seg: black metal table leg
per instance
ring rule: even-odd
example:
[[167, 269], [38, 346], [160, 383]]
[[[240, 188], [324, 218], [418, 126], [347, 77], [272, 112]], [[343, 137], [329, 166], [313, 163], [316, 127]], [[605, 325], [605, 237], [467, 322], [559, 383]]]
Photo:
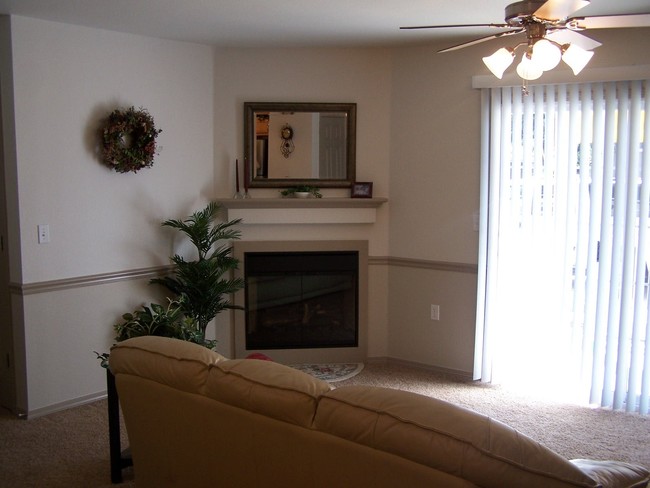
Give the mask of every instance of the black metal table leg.
[[124, 453], [121, 449], [119, 401], [115, 383], [115, 377], [107, 367], [107, 386], [108, 408], [109, 438], [110, 467], [111, 477], [111, 482], [115, 484], [123, 482], [122, 473], [122, 469], [132, 465], [132, 459], [127, 449]]

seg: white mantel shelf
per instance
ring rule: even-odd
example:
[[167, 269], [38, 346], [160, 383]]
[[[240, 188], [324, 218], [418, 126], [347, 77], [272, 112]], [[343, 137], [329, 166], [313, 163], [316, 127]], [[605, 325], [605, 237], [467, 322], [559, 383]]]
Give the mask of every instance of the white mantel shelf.
[[374, 223], [376, 219], [376, 209], [389, 200], [385, 198], [376, 197], [374, 198], [255, 198], [245, 199], [225, 199], [217, 200], [228, 210], [228, 220], [242, 218], [242, 224], [353, 224]]

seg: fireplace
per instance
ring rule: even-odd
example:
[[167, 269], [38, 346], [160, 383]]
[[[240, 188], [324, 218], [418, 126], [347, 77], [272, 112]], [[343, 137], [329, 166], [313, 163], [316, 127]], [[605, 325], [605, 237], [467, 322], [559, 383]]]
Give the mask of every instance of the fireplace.
[[271, 349], [333, 347], [353, 347], [358, 345], [358, 318], [357, 307], [358, 285], [358, 251], [324, 251], [300, 252], [253, 252], [245, 254], [245, 331], [247, 349]]
[[236, 357], [244, 357], [253, 352], [262, 352], [280, 362], [360, 361], [365, 359], [365, 326], [367, 311], [367, 242], [363, 241], [241, 241], [234, 244], [234, 254], [240, 261], [240, 275], [244, 277], [246, 285], [236, 298], [236, 303], [245, 309], [235, 313], [235, 345]]

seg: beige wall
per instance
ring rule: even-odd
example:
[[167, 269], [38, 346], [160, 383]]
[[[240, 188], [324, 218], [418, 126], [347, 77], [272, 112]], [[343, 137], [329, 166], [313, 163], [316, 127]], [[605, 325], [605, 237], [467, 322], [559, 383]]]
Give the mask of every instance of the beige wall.
[[[10, 22], [12, 47], [1, 50], [6, 176], [9, 182], [9, 217], [16, 324], [24, 323], [16, 335], [22, 357], [20, 407], [36, 414], [90, 399], [102, 394], [106, 384], [92, 350], [107, 351], [112, 339], [112, 326], [121, 314], [160, 296], [145, 280], [137, 279], [23, 295], [20, 287], [168, 264], [168, 256], [182, 250], [178, 237], [159, 228], [161, 219], [186, 216], [210, 199], [231, 197], [234, 191], [234, 158], [242, 158], [243, 101], [356, 102], [358, 107], [357, 180], [374, 182], [375, 195], [390, 198], [379, 210], [375, 225], [243, 225], [243, 239], [363, 239], [369, 241], [370, 269], [368, 355], [390, 357], [465, 372], [472, 371], [476, 278], [470, 271], [442, 271], [437, 263], [476, 264], [478, 235], [472, 228], [472, 213], [478, 208], [479, 148], [479, 93], [470, 87], [472, 75], [487, 74], [479, 59], [494, 50], [494, 43], [444, 55], [435, 54], [437, 46], [394, 49], [221, 49], [15, 17]], [[117, 174], [97, 163], [93, 134], [101, 118], [117, 105], [146, 106], [164, 132], [158, 138], [163, 148], [154, 166], [135, 175]], [[597, 33], [605, 43], [591, 62], [595, 67], [650, 63], [649, 30]], [[221, 313], [212, 332], [219, 340], [220, 351], [229, 355], [230, 315]], [[36, 225], [49, 223], [53, 242], [37, 245]], [[429, 308], [432, 303], [441, 305], [441, 321], [431, 322]], [[277, 196], [275, 190], [258, 190], [252, 196]], [[410, 267], [398, 263], [400, 258], [412, 260]], [[6, 39], [9, 25], [6, 21], [1, 27]], [[332, 189], [326, 195], [346, 194]]]
[[[179, 249], [177, 237], [159, 226], [163, 219], [187, 215], [213, 195], [214, 154], [213, 139], [213, 60], [211, 47], [148, 38], [12, 16], [10, 24], [12, 45], [13, 93], [6, 94], [16, 138], [5, 132], [5, 174], [17, 174], [11, 188], [18, 200], [18, 215], [10, 213], [14, 319], [19, 328], [14, 360], [19, 373], [18, 409], [36, 413], [53, 405], [69, 404], [102, 392], [105, 388], [104, 372], [99, 367], [92, 350], [107, 351], [113, 339], [112, 325], [120, 319], [120, 315], [154, 299], [156, 291], [140, 279], [50, 292], [46, 285], [41, 292], [23, 295], [25, 287], [61, 280], [75, 279], [169, 264], [169, 256]], [[100, 163], [96, 156], [97, 133], [101, 121], [113, 108], [133, 105], [148, 109], [163, 132], [158, 139], [162, 148], [153, 167], [134, 174], [118, 174]], [[51, 243], [37, 244], [37, 224], [50, 224]]]
[[[476, 276], [472, 273], [430, 269], [424, 266], [418, 267], [391, 266], [389, 273], [389, 302], [388, 357], [446, 370], [468, 374], [472, 372], [475, 316], [476, 284]], [[434, 322], [430, 318], [430, 304], [440, 305], [440, 320]]]
[[[14, 17], [12, 23], [14, 66], [14, 95], [21, 238], [23, 282], [29, 283], [165, 263], [170, 247], [169, 236], [162, 240], [159, 223], [168, 216], [186, 213], [211, 193], [213, 168], [212, 123], [212, 60], [210, 47], [153, 39], [24, 18]], [[146, 108], [163, 131], [158, 139], [161, 149], [153, 167], [136, 173], [121, 174], [109, 169], [97, 160], [97, 133], [103, 119], [115, 108], [132, 105]], [[38, 224], [50, 224], [51, 243], [39, 246], [35, 233]]]

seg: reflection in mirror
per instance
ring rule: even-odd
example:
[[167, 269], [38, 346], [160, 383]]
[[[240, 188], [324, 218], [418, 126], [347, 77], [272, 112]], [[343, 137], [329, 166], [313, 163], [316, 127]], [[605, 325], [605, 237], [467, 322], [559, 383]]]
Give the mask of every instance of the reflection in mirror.
[[349, 187], [355, 178], [356, 117], [356, 104], [326, 103], [301, 103], [245, 102], [244, 107], [244, 154], [250, 187], [282, 187], [302, 185], [310, 185], [320, 187]]

